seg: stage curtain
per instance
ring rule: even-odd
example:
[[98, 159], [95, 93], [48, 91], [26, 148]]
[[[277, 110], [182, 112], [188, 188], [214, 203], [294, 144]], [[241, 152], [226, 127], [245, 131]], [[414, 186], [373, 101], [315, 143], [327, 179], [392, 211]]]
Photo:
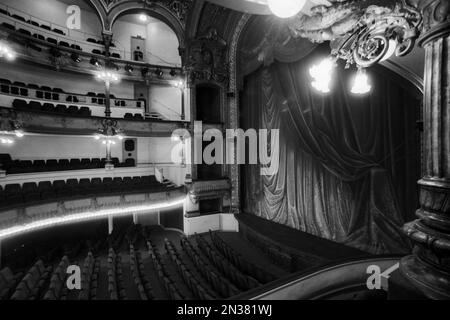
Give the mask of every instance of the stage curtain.
[[408, 252], [409, 243], [401, 231], [403, 223], [412, 216], [417, 203], [415, 183], [419, 175], [418, 162], [416, 119], [417, 97], [393, 80], [382, 67], [371, 68], [369, 73], [373, 87], [371, 94], [361, 97], [350, 93], [351, 81], [354, 71], [344, 71], [342, 65], [335, 70], [332, 93], [325, 95], [316, 92], [311, 88], [308, 70], [317, 59], [317, 53], [293, 64], [277, 62], [246, 77], [242, 99], [241, 124], [243, 128], [280, 129], [280, 166], [277, 174], [269, 177], [261, 176], [258, 165], [247, 165], [242, 168], [243, 211], [325, 238], [346, 244], [375, 254]]

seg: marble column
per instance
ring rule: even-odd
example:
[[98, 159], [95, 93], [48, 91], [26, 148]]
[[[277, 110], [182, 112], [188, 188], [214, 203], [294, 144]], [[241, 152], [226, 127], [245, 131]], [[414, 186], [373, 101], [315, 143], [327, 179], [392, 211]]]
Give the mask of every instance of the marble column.
[[424, 166], [424, 177], [419, 181], [420, 207], [417, 211], [418, 220], [405, 224], [404, 231], [414, 243], [413, 255], [401, 259], [400, 270], [403, 277], [422, 295], [432, 299], [450, 299], [450, 102], [449, 55], [450, 43], [450, 2], [446, 0], [410, 0], [423, 14], [423, 28], [419, 43], [426, 51], [424, 81], [425, 86], [424, 95], [424, 154], [423, 158]]

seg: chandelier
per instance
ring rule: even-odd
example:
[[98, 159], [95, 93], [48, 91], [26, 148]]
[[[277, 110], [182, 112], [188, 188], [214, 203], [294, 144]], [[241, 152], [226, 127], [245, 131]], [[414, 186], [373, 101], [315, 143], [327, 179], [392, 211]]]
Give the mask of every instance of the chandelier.
[[114, 120], [110, 118], [107, 118], [102, 121], [102, 126], [94, 136], [95, 139], [102, 142], [102, 144], [107, 145], [115, 145], [117, 140], [121, 141], [122, 140], [124, 139], [123, 130], [118, 127], [118, 123], [117, 120]]
[[14, 111], [3, 110], [0, 115], [0, 144], [6, 145], [10, 145], [14, 143], [17, 138], [22, 138], [24, 135], [22, 128], [22, 124], [17, 120], [17, 116]]

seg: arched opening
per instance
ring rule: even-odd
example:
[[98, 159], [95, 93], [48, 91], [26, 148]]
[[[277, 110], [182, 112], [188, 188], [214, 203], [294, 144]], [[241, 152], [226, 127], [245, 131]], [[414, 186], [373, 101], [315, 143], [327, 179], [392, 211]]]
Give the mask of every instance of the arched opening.
[[114, 22], [112, 27], [113, 41], [118, 50], [122, 51], [124, 56], [128, 60], [138, 61], [156, 65], [179, 67], [181, 66], [181, 58], [179, 52], [180, 43], [176, 32], [165, 22], [155, 14], [151, 14], [145, 11], [133, 10], [119, 16]]

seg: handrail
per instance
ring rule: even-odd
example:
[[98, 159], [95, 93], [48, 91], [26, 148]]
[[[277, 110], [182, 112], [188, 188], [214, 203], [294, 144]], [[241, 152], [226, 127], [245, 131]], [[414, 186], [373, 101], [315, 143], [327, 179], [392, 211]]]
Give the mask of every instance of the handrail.
[[233, 299], [244, 300], [308, 300], [327, 299], [344, 292], [353, 291], [360, 291], [365, 288], [367, 289], [366, 284], [369, 275], [366, 271], [370, 265], [375, 265], [379, 266], [381, 270], [385, 270], [398, 263], [402, 256], [398, 255], [382, 255], [378, 256], [368, 256], [356, 257], [340, 261], [336, 261], [323, 266], [315, 267], [295, 273], [285, 278], [277, 280], [263, 286], [233, 297]]

